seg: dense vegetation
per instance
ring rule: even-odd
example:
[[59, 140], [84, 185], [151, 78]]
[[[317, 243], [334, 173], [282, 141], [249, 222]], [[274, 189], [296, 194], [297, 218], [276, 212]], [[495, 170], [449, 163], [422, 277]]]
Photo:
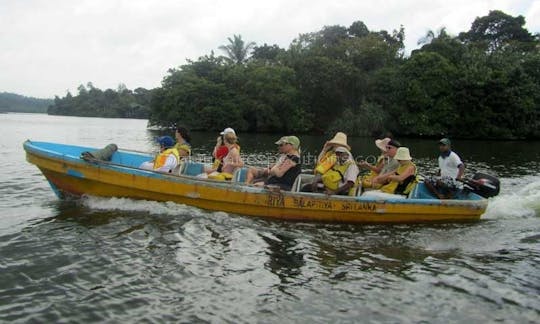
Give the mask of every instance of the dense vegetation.
[[47, 107], [54, 102], [50, 99], [41, 99], [19, 95], [14, 93], [0, 92], [0, 112], [14, 112], [37, 113], [47, 113]]
[[492, 11], [486, 16], [476, 18], [469, 30], [456, 36], [449, 35], [445, 29], [429, 33], [419, 41], [420, 48], [405, 57], [403, 41], [405, 36], [403, 27], [390, 33], [386, 31], [371, 31], [360, 20], [349, 26], [326, 26], [320, 31], [299, 35], [286, 50], [275, 45], [256, 46], [254, 42], [245, 43], [238, 34], [218, 48], [227, 56], [216, 56], [214, 52], [176, 68], [170, 69], [164, 78], [161, 87], [153, 90], [139, 88], [132, 91], [121, 85], [117, 90], [100, 90], [89, 84], [79, 86], [77, 96], [56, 97], [48, 112], [52, 114], [110, 117], [149, 118], [150, 124], [167, 127], [180, 122], [193, 130], [219, 130], [228, 126], [244, 132], [329, 133], [341, 130], [351, 135], [370, 135], [388, 132], [404, 136], [434, 136], [449, 135], [453, 137], [507, 139], [540, 138], [540, 35], [532, 35], [526, 28], [523, 16], [514, 17], [499, 11]]
[[229, 125], [241, 131], [260, 132], [332, 132], [338, 129], [356, 135], [369, 135], [386, 131], [408, 136], [438, 136], [442, 134], [466, 138], [540, 138], [540, 36], [529, 33], [524, 27], [525, 21], [522, 16], [513, 17], [500, 11], [492, 11], [486, 16], [477, 18], [468, 31], [452, 37], [443, 29], [435, 33], [430, 31], [420, 42], [422, 47], [405, 58], [403, 42], [405, 34], [403, 28], [393, 32], [369, 30], [363, 22], [357, 21], [347, 28], [342, 26], [328, 26], [317, 32], [302, 34], [285, 49], [272, 45], [256, 46], [252, 43], [245, 44], [240, 35], [229, 39], [229, 44], [220, 47], [228, 56], [217, 56], [213, 53], [170, 70], [152, 97], [150, 124], [165, 126], [180, 122], [193, 129], [217, 130]]
[[78, 95], [74, 96], [69, 93], [63, 98], [55, 97], [54, 102], [48, 109], [48, 113], [52, 115], [66, 115], [90, 117], [129, 118], [148, 118], [150, 110], [151, 91], [143, 88], [138, 88], [132, 91], [126, 88], [122, 83], [117, 90], [108, 89], [103, 91], [93, 86], [90, 82], [87, 86], [81, 85], [78, 88]]

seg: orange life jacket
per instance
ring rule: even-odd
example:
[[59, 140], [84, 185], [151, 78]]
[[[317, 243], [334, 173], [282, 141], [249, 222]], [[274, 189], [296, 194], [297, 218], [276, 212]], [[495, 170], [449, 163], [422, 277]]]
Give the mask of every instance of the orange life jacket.
[[176, 157], [177, 161], [178, 162], [180, 158], [179, 153], [177, 149], [173, 147], [174, 148], [167, 149], [157, 155], [154, 161], [154, 164], [153, 169], [156, 170], [163, 166], [165, 163], [169, 155], [172, 154]]

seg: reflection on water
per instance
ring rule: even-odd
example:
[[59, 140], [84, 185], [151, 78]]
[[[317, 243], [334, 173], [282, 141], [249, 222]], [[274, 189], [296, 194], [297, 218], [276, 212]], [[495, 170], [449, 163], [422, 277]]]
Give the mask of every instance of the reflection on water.
[[[501, 195], [492, 199], [481, 222], [463, 224], [407, 225], [343, 225], [273, 221], [208, 211], [177, 204], [89, 197], [72, 201], [58, 201], [35, 166], [25, 163], [21, 145], [26, 138], [96, 146], [114, 142], [121, 147], [148, 151], [153, 149], [152, 139], [159, 133], [146, 130], [146, 121], [3, 114], [0, 118], [0, 153], [4, 162], [0, 192], [0, 322], [323, 322], [537, 322], [540, 311], [540, 276], [537, 270], [540, 265], [540, 208], [539, 143], [471, 141], [455, 141], [455, 146], [471, 170], [488, 170], [501, 176]], [[431, 140], [401, 139], [411, 150], [422, 171], [426, 174], [436, 166], [437, 147]], [[242, 151], [251, 154], [273, 152], [276, 136], [240, 134]], [[195, 152], [207, 154], [214, 145], [215, 134], [193, 133]], [[371, 139], [350, 138], [354, 154], [364, 156], [377, 153]], [[304, 152], [316, 153], [326, 138], [300, 135]]]

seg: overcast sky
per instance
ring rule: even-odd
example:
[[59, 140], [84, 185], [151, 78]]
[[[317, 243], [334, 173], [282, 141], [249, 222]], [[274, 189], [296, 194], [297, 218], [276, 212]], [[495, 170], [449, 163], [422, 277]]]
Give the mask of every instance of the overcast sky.
[[100, 89], [115, 88], [122, 82], [130, 89], [158, 87], [169, 69], [184, 64], [187, 59], [196, 59], [215, 50], [217, 54], [222, 54], [217, 48], [234, 34], [241, 34], [245, 41], [253, 41], [259, 44], [275, 44], [285, 48], [301, 33], [316, 32], [326, 25], [339, 25], [348, 27], [355, 21], [362, 20], [371, 31], [386, 30], [390, 32], [404, 25], [406, 52], [417, 48], [417, 41], [429, 31], [445, 27], [452, 36], [469, 29], [474, 19], [488, 14], [490, 10], [501, 10], [513, 16], [522, 15], [526, 18], [526, 28], [532, 33], [540, 33], [540, 0], [381, 0], [377, 1], [345, 0], [263, 0], [86, 0], [0, 0], [0, 92], [10, 92], [37, 97], [65, 96], [67, 90], [75, 93], [78, 85], [90, 82]]

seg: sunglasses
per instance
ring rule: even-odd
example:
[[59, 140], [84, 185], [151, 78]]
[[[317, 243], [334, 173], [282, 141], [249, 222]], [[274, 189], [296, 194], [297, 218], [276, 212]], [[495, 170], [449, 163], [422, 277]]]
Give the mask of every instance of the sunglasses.
[[278, 145], [281, 146], [283, 146], [289, 144], [291, 143], [282, 143]]

